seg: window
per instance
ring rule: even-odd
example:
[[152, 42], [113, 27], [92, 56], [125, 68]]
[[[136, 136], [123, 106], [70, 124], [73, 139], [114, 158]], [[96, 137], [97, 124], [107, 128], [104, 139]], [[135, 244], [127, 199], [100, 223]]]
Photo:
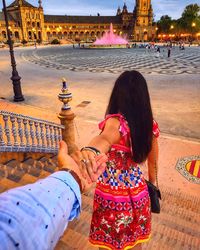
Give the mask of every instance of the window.
[[19, 35], [18, 31], [15, 31], [15, 38], [19, 39]]

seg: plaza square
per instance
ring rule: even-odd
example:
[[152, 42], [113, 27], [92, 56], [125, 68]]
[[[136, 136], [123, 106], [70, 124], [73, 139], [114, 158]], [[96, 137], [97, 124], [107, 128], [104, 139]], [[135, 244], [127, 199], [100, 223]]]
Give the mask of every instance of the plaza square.
[[[129, 2], [125, 3], [117, 9], [115, 15], [61, 15], [45, 12], [42, 0], [37, 3], [21, 0], [7, 3], [9, 27], [4, 24], [4, 14], [0, 11], [0, 57], [0, 192], [3, 193], [10, 189], [33, 183], [52, 174], [59, 173], [57, 156], [58, 150], [58, 142], [63, 139], [67, 142], [69, 150], [73, 151], [75, 146], [80, 149], [88, 144], [90, 140], [100, 133], [98, 125], [104, 118], [110, 95], [117, 78], [125, 71], [139, 71], [146, 80], [152, 105], [153, 117], [158, 124], [160, 129], [158, 167], [158, 180], [162, 198], [160, 214], [152, 214], [152, 223], [151, 240], [146, 243], [142, 244], [142, 249], [186, 250], [190, 249], [195, 250], [199, 249], [200, 242], [199, 215], [200, 200], [199, 196], [200, 184], [200, 55], [198, 23], [198, 18], [191, 21], [187, 32], [182, 31], [178, 33], [179, 22], [173, 19], [168, 23], [164, 22], [169, 31], [163, 30], [162, 17], [156, 23], [153, 19], [155, 4], [150, 1], [136, 1], [135, 5]], [[95, 189], [93, 186], [90, 191], [81, 195], [82, 204], [80, 216], [69, 223], [67, 228], [54, 249], [59, 250], [90, 250], [99, 249], [91, 245], [88, 240], [92, 215]], [[120, 37], [128, 41], [122, 47], [118, 44], [101, 44], [101, 40], [112, 33], [115, 39]], [[147, 163], [140, 166], [144, 176], [148, 179]], [[94, 43], [100, 38], [100, 46]], [[41, 244], [37, 249], [44, 249]], [[169, 20], [165, 15], [164, 21]], [[91, 146], [90, 150], [97, 149]]]

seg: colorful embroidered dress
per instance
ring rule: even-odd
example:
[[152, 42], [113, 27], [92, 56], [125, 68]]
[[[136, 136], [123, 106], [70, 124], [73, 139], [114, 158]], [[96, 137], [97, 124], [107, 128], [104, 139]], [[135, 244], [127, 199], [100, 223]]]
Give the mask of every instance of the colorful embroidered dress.
[[[114, 250], [119, 249], [127, 250], [133, 247], [138, 243], [146, 241], [150, 238], [151, 228], [151, 221], [150, 202], [147, 187], [139, 165], [132, 160], [131, 148], [126, 146], [128, 141], [130, 143], [130, 130], [126, 121], [122, 115], [118, 114], [108, 115], [105, 120], [99, 124], [99, 128], [103, 131], [106, 121], [111, 117], [118, 117], [120, 124], [119, 130], [121, 134], [121, 139], [119, 144], [112, 145], [112, 146], [108, 154], [108, 164], [106, 170], [99, 178], [97, 182], [94, 198], [93, 213], [89, 239], [92, 244], [102, 248]], [[159, 135], [159, 131], [157, 123], [154, 120], [153, 129], [153, 133], [157, 138]]]

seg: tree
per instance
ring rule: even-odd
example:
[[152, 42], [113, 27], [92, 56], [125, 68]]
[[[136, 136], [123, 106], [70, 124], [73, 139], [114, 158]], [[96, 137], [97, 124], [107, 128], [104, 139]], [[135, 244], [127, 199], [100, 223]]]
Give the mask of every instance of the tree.
[[162, 33], [169, 33], [171, 25], [172, 25], [172, 18], [167, 15], [163, 15], [160, 19], [157, 24], [158, 26], [159, 32]]
[[197, 4], [191, 4], [187, 6], [186, 7], [183, 12], [179, 22], [181, 27], [184, 28], [185, 31], [192, 33], [197, 32], [200, 28], [200, 6]]
[[182, 14], [181, 18], [180, 18], [176, 20], [172, 20], [172, 18], [167, 15], [162, 16], [158, 22], [157, 23], [159, 33], [164, 33], [168, 34], [172, 33], [177, 35], [178, 38], [183, 33], [188, 33], [190, 34], [190, 38], [195, 39], [195, 33], [199, 32], [200, 28], [200, 6], [197, 4], [191, 4], [187, 6], [186, 6]]

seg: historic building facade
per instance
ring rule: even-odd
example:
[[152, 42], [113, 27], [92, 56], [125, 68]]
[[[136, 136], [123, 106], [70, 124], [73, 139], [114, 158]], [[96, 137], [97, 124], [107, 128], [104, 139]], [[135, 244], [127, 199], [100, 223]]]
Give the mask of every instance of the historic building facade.
[[[34, 6], [24, 0], [16, 0], [7, 7], [9, 19], [9, 29], [12, 35], [13, 40], [18, 41], [26, 40], [27, 41], [34, 41], [38, 40], [50, 42], [53, 38], [63, 39], [71, 41], [94, 41], [96, 37], [100, 37], [107, 30], [109, 30], [110, 23], [112, 23], [114, 28], [114, 32], [121, 35], [125, 35], [130, 39], [134, 41], [151, 41], [155, 39], [156, 35], [156, 27], [153, 23], [153, 11], [151, 3], [151, 0], [136, 0], [135, 7], [133, 12], [129, 12], [125, 3], [121, 10], [119, 6], [115, 16], [100, 16], [100, 13], [96, 16], [79, 16], [57, 15], [48, 15], [44, 14], [41, 0], [38, 1], [38, 7]], [[6, 29], [3, 12], [0, 12], [0, 41], [7, 41]]]

